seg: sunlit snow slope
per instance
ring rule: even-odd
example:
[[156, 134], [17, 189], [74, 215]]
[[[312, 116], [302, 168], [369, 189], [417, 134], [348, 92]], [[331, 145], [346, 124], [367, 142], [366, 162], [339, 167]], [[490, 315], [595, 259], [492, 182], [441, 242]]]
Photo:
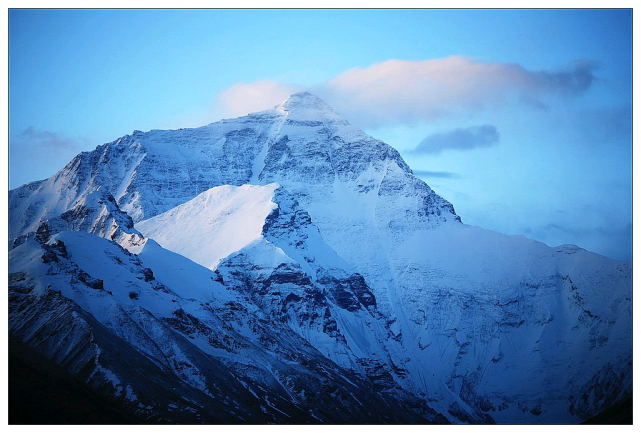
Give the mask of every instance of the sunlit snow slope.
[[276, 205], [271, 201], [276, 183], [265, 187], [246, 185], [236, 187], [227, 185], [213, 188], [200, 194], [189, 202], [178, 206], [162, 214], [137, 224], [137, 228], [147, 237], [154, 239], [166, 248], [185, 256], [199, 264], [208, 268], [215, 268], [219, 261], [234, 252], [261, 239], [264, 222]]

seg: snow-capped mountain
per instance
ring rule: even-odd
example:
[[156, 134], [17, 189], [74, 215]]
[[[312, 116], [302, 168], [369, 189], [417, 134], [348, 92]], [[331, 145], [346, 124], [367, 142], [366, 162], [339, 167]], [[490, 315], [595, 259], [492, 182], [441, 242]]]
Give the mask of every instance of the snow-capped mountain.
[[[136, 132], [78, 155], [53, 177], [10, 190], [10, 333], [91, 385], [119, 399], [140, 415], [159, 422], [366, 422], [574, 423], [593, 416], [632, 393], [632, 265], [608, 259], [572, 246], [551, 247], [523, 237], [507, 236], [463, 224], [451, 205], [415, 176], [396, 150], [352, 126], [316, 96], [300, 92], [273, 109], [192, 129]], [[133, 369], [121, 362], [131, 357]]]

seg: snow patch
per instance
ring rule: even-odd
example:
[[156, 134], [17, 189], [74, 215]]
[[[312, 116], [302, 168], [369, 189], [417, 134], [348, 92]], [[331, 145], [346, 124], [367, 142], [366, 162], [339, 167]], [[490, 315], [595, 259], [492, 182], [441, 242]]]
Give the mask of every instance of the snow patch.
[[195, 262], [210, 269], [215, 269], [220, 260], [241, 249], [262, 239], [262, 231], [266, 218], [277, 206], [272, 200], [278, 184], [273, 183], [265, 186], [253, 185], [232, 186], [226, 185], [212, 188], [200, 194], [193, 199], [162, 214], [136, 224], [136, 228], [146, 237], [153, 239], [165, 248], [189, 258]]

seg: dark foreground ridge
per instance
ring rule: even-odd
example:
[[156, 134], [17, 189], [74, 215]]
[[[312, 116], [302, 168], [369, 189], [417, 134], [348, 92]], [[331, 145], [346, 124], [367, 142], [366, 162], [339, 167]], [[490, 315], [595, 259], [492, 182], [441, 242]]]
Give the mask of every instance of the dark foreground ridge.
[[602, 412], [596, 416], [587, 420], [582, 424], [593, 425], [633, 425], [633, 399], [631, 394], [630, 396], [621, 400], [611, 407]]
[[102, 395], [70, 374], [65, 370], [24, 343], [14, 338], [9, 341], [9, 371], [8, 420], [10, 425], [45, 425], [79, 424], [86, 425], [123, 424], [141, 424], [147, 421], [128, 410], [118, 400]]

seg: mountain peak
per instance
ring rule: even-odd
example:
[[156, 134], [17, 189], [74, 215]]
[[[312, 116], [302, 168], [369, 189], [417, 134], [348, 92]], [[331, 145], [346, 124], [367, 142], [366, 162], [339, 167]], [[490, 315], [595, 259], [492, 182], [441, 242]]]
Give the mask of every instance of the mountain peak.
[[333, 109], [324, 101], [312, 93], [305, 91], [306, 92], [301, 92], [290, 95], [288, 99], [281, 103], [277, 108], [289, 112], [301, 110], [316, 110], [326, 112], [333, 112]]

